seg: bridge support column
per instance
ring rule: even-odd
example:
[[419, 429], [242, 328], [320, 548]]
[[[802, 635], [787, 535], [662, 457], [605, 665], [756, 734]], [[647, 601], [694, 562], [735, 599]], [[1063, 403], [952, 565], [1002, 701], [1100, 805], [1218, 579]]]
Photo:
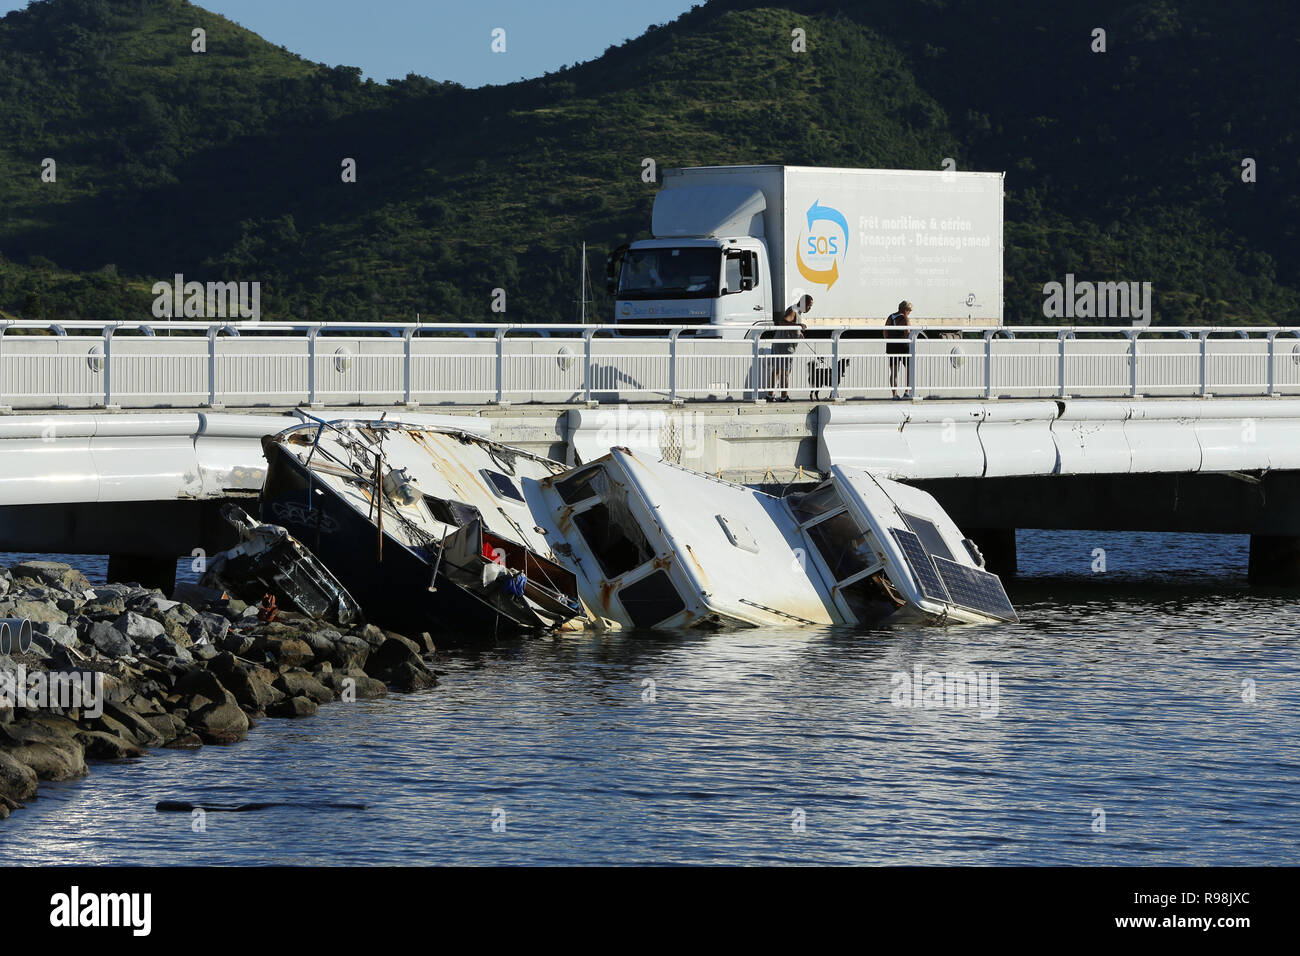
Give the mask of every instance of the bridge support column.
[[1248, 579], [1250, 584], [1261, 586], [1300, 587], [1300, 536], [1283, 536], [1251, 534], [1250, 542]]
[[1015, 528], [994, 528], [992, 529], [964, 529], [967, 536], [974, 541], [984, 556], [987, 570], [1002, 577], [1014, 577], [1018, 569], [1018, 563]]
[[168, 595], [175, 589], [177, 557], [168, 555], [110, 554], [108, 563], [107, 576], [108, 583], [124, 583], [135, 582], [146, 588], [158, 588]]

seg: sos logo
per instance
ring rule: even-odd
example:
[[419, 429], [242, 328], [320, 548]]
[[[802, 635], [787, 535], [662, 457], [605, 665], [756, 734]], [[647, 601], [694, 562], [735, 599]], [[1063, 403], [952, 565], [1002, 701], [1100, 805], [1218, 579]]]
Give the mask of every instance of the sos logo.
[[806, 241], [806, 255], [813, 256], [838, 255], [840, 236], [829, 236], [821, 235], [817, 236], [809, 235]]
[[[816, 199], [806, 212], [808, 235], [799, 240], [795, 247], [797, 269], [807, 282], [823, 285], [829, 290], [839, 278], [839, 264], [841, 255], [847, 251], [849, 234], [846, 218], [839, 210], [822, 204]], [[830, 228], [823, 226], [814, 231], [816, 223], [828, 223]]]

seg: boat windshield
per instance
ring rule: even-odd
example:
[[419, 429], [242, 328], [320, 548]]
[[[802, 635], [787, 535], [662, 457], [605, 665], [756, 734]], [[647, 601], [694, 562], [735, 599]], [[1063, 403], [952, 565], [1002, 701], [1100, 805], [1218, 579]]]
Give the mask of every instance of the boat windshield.
[[847, 511], [808, 527], [808, 534], [837, 581], [842, 581], [878, 563], [872, 550], [867, 532], [862, 530]]
[[618, 297], [622, 299], [662, 299], [713, 298], [718, 295], [721, 267], [720, 250], [710, 247], [634, 249], [627, 254], [621, 270]]
[[832, 482], [827, 482], [807, 493], [790, 495], [787, 499], [794, 515], [801, 525], [844, 507], [842, 501]]

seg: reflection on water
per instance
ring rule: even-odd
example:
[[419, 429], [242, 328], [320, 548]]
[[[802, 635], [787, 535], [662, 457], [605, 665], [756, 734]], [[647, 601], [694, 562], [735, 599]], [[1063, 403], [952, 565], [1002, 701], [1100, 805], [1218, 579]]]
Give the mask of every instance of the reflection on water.
[[[1055, 863], [1190, 864], [1295, 863], [1300, 753], [1293, 734], [1300, 689], [1296, 650], [1297, 595], [1247, 590], [1244, 538], [1020, 533], [1022, 579], [1010, 587], [1022, 624], [944, 629], [808, 630], [532, 639], [443, 653], [441, 686], [425, 693], [323, 708], [312, 720], [263, 722], [239, 745], [190, 753], [159, 750], [141, 761], [95, 765], [85, 780], [42, 786], [42, 798], [0, 826], [0, 858], [8, 862], [375, 864], [470, 863]], [[998, 716], [981, 719], [978, 709], [895, 707], [895, 675], [981, 672], [997, 676]], [[207, 832], [194, 833], [188, 815], [154, 813], [156, 800], [367, 802], [367, 811], [272, 810], [207, 816]], [[1090, 573], [1095, 547], [1107, 551], [1107, 572]]]

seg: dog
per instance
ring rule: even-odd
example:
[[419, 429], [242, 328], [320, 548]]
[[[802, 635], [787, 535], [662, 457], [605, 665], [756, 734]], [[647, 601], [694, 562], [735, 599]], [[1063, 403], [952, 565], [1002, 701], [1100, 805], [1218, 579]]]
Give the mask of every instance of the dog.
[[808, 361], [808, 373], [811, 390], [809, 400], [818, 401], [819, 393], [823, 390], [829, 389], [837, 382], [842, 381], [850, 362], [850, 358], [840, 358], [833, 369], [828, 360], [822, 356]]

